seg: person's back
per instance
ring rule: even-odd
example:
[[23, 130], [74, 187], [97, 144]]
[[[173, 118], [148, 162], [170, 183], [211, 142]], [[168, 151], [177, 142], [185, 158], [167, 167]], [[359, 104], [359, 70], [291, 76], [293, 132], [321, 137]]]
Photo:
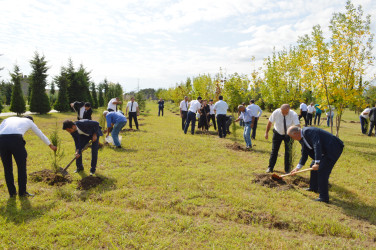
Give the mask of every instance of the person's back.
[[106, 117], [107, 122], [113, 123], [114, 124], [120, 122], [126, 122], [127, 120], [125, 116], [119, 112], [108, 112], [107, 116]]

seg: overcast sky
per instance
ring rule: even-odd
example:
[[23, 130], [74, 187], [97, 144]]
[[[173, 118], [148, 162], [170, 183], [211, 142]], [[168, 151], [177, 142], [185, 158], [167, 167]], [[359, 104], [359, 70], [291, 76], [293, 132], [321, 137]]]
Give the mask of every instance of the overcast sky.
[[[137, 89], [138, 83], [140, 88], [167, 88], [190, 77], [205, 73], [217, 74], [220, 67], [230, 74], [235, 72], [247, 74], [256, 66], [261, 66], [263, 58], [270, 56], [274, 46], [277, 50], [295, 43], [299, 36], [310, 33], [313, 25], [320, 24], [326, 32], [332, 13], [345, 10], [345, 0], [289, 0], [285, 1], [261, 0], [150, 0], [146, 1], [128, 0], [53, 1], [49, 0], [0, 0], [0, 55], [0, 67], [5, 67], [0, 73], [0, 79], [8, 80], [15, 63], [19, 65], [23, 74], [28, 75], [31, 71], [29, 62], [35, 51], [45, 55], [49, 66], [49, 81], [60, 72], [61, 66], [66, 66], [69, 57], [77, 68], [82, 63], [91, 73], [92, 80], [99, 84], [106, 77], [109, 81], [122, 84], [126, 92]], [[354, 5], [361, 4], [366, 14], [372, 14], [372, 30], [375, 34], [376, 14], [376, 0], [353, 0]], [[256, 64], [250, 62], [253, 55], [256, 59]]]

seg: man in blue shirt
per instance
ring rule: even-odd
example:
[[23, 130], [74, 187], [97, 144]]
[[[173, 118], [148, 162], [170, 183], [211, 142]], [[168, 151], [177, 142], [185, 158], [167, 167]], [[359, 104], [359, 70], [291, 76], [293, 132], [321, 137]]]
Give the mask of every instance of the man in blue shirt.
[[114, 142], [114, 144], [117, 148], [121, 148], [121, 145], [118, 137], [119, 133], [121, 130], [126, 124], [127, 120], [125, 116], [122, 113], [118, 112], [112, 112], [104, 111], [103, 114], [105, 116], [107, 123], [107, 137], [112, 130], [111, 134]]
[[244, 131], [243, 135], [246, 143], [246, 149], [248, 150], [252, 148], [252, 145], [250, 133], [252, 128], [253, 128], [255, 117], [252, 113], [252, 110], [247, 108], [247, 110], [243, 105], [239, 105], [238, 108], [238, 109], [241, 113], [241, 114], [237, 120], [235, 122], [240, 121], [238, 120], [243, 119], [244, 123]]

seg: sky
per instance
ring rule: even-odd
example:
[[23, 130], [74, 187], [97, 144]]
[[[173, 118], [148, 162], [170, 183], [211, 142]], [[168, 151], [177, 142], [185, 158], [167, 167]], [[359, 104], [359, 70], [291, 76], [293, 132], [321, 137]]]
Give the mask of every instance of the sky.
[[[22, 73], [29, 76], [31, 69], [29, 62], [37, 51], [47, 59], [49, 68], [49, 82], [59, 73], [62, 66], [66, 66], [70, 57], [77, 68], [81, 63], [91, 74], [91, 79], [96, 83], [101, 83], [106, 77], [108, 81], [121, 84], [126, 92], [147, 88], [167, 88], [187, 79], [204, 73], [217, 74], [221, 68], [224, 73], [231, 74], [235, 72], [242, 74], [248, 74], [255, 68], [262, 66], [263, 59], [271, 55], [274, 47], [277, 51], [296, 42], [299, 36], [310, 33], [314, 25], [320, 24], [327, 38], [329, 34], [328, 27], [333, 12], [344, 12], [346, 0], [293, 0], [283, 1], [263, 0], [129, 0], [89, 0], [62, 1], [46, 0], [0, 0], [0, 68], [5, 67], [0, 73], [0, 80], [9, 80], [15, 64], [19, 65]], [[371, 15], [373, 33], [376, 33], [376, 0], [352, 0], [354, 5], [362, 5], [364, 12]], [[250, 61], [254, 55], [255, 61]]]

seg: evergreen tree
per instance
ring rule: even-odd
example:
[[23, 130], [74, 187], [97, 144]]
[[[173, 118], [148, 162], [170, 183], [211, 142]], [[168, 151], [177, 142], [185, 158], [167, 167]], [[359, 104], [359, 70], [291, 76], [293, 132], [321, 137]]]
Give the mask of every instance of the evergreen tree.
[[14, 65], [14, 73], [10, 73], [12, 80], [13, 84], [13, 89], [11, 98], [10, 111], [17, 113], [17, 116], [19, 116], [26, 111], [26, 106], [21, 87], [21, 80], [22, 76], [19, 69], [18, 65]]
[[69, 100], [68, 95], [68, 91], [69, 81], [67, 75], [64, 71], [64, 68], [62, 68], [60, 76], [55, 77], [55, 79], [56, 83], [59, 88], [58, 98], [57, 99], [54, 105], [54, 109], [55, 109], [61, 112], [65, 112], [70, 110]]
[[139, 106], [140, 111], [144, 111], [146, 104], [144, 94], [143, 96], [142, 91], [141, 93], [140, 91], [136, 94], [135, 99], [137, 102]]
[[98, 105], [99, 107], [103, 107], [104, 105], [103, 90], [103, 86], [101, 83], [98, 88], [98, 93], [99, 91], [98, 96]]
[[55, 84], [53, 80], [51, 83], [50, 90], [50, 94], [53, 95], [55, 94]]
[[113, 97], [110, 96], [109, 89], [109, 84], [107, 80], [108, 79], [104, 79], [104, 83], [101, 85], [103, 85], [104, 95], [104, 103], [107, 104]]
[[94, 82], [92, 82], [91, 85], [91, 93], [93, 102], [92, 105], [93, 108], [96, 109], [98, 108], [98, 100], [97, 96], [96, 87]]
[[31, 80], [30, 108], [30, 112], [36, 112], [42, 114], [44, 114], [50, 111], [49, 99], [46, 93], [46, 87], [47, 83], [46, 81], [48, 68], [47, 63], [44, 56], [40, 56], [38, 52], [35, 52], [34, 58], [30, 62], [32, 68], [32, 72], [30, 76]]

